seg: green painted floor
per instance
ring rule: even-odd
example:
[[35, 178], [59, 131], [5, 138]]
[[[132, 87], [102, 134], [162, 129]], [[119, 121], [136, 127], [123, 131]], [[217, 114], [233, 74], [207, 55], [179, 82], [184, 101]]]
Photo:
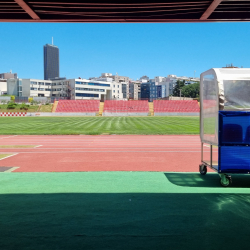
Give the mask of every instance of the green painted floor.
[[78, 173], [0, 173], [0, 248], [5, 250], [14, 249], [103, 249], [218, 249], [249, 249], [250, 219], [250, 176], [233, 176], [233, 188], [220, 188], [218, 175], [213, 173], [202, 176], [196, 173], [127, 172], [80, 172]]

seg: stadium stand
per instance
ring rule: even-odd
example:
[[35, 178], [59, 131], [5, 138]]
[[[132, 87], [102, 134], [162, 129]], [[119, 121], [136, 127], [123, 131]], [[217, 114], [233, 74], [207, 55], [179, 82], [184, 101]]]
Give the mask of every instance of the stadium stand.
[[68, 112], [76, 113], [75, 112], [81, 113], [85, 113], [87, 115], [96, 115], [96, 113], [99, 113], [99, 107], [100, 101], [98, 100], [59, 100], [57, 107], [55, 112], [63, 112], [61, 113]]
[[188, 113], [191, 115], [197, 115], [200, 111], [200, 109], [197, 101], [195, 100], [155, 100], [154, 102], [153, 100], [154, 106], [154, 114], [157, 115], [171, 115], [171, 113]]
[[133, 116], [140, 115], [138, 116], [144, 115], [148, 115], [149, 111], [148, 101], [125, 101], [119, 100], [121, 101], [110, 100], [106, 100], [104, 106], [104, 110], [103, 115], [106, 116], [110, 116], [108, 115], [115, 116], [124, 116], [129, 115]]
[[200, 109], [197, 101], [191, 100], [155, 100], [152, 104], [145, 100], [135, 100], [131, 101], [119, 100], [106, 100], [103, 104], [98, 100], [60, 100], [57, 105], [58, 106], [54, 105], [55, 111], [57, 113], [81, 113], [81, 115], [118, 116], [141, 116], [154, 115], [158, 116], [179, 115], [199, 115], [199, 111]]

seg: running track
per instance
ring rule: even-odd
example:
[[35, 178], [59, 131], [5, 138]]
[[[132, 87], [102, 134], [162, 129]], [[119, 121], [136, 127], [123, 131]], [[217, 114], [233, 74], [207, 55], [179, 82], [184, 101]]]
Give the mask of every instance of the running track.
[[[25, 135], [11, 136], [0, 135], [0, 145], [33, 145], [39, 147], [33, 148], [7, 148], [9, 149], [0, 148], [0, 154], [17, 154], [8, 158], [0, 160], [0, 167], [19, 167], [13, 172], [67, 172], [90, 171], [137, 171], [188, 172], [198, 172], [198, 167], [200, 163], [200, 139], [198, 135], [192, 136], [187, 135], [181, 136], [173, 135], [98, 135], [94, 136], [86, 135], [75, 135], [64, 136], [60, 135], [52, 136], [29, 136]], [[210, 153], [206, 148], [205, 153]]]

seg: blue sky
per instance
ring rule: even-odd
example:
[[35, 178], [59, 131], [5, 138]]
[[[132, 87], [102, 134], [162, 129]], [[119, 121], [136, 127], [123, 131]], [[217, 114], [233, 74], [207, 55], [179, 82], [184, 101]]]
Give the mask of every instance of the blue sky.
[[104, 72], [128, 76], [134, 79], [139, 78], [143, 75], [147, 75], [151, 78], [158, 76], [166, 76], [171, 73], [180, 76], [194, 76], [194, 69], [197, 77], [204, 71], [213, 67], [222, 67], [228, 64], [232, 63], [236, 66], [245, 68], [250, 67], [250, 23], [214, 23], [170, 24], [166, 23], [162, 24], [107, 24], [103, 23], [97, 24], [86, 24], [82, 23], [76, 24], [59, 24], [51, 23], [47, 24], [31, 23], [0, 23], [1, 34], [0, 39], [0, 73], [7, 72], [11, 69], [21, 78], [32, 78], [43, 79], [43, 45], [50, 43], [53, 35], [55, 44], [60, 48], [60, 75], [70, 78], [98, 76]]

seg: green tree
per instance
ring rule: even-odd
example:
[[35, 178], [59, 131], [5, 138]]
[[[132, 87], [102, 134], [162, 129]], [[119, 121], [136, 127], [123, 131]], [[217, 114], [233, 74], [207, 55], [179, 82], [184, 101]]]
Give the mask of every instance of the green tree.
[[199, 82], [195, 82], [197, 83], [190, 84], [183, 87], [182, 86], [181, 92], [183, 97], [199, 98], [200, 87], [200, 83]]
[[[178, 96], [179, 98], [180, 94], [180, 90], [185, 86], [185, 80], [181, 81], [182, 80], [177, 80], [175, 87], [173, 91], [173, 96]], [[183, 96], [182, 93], [181, 95]]]

